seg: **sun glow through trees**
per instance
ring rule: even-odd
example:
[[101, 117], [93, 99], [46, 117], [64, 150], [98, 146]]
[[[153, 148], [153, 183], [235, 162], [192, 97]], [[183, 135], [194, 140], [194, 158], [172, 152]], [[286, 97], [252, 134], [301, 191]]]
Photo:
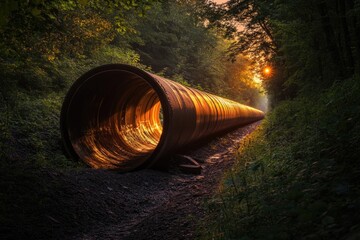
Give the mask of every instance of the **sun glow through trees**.
[[270, 75], [272, 71], [271, 67], [267, 66], [268, 67], [265, 67], [263, 71], [265, 75]]

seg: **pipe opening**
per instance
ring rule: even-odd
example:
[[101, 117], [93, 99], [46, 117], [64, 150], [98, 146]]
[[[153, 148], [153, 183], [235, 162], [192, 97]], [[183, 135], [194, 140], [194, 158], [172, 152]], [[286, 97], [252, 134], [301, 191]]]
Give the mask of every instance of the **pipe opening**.
[[115, 71], [104, 71], [90, 77], [76, 90], [71, 99], [68, 108], [66, 120], [67, 129], [70, 141], [73, 148], [77, 155], [92, 167], [97, 168], [115, 168], [124, 171], [135, 169], [144, 163], [151, 155], [159, 143], [163, 128], [162, 125], [163, 120], [160, 100], [158, 95], [154, 89], [145, 79], [134, 73], [122, 70]]

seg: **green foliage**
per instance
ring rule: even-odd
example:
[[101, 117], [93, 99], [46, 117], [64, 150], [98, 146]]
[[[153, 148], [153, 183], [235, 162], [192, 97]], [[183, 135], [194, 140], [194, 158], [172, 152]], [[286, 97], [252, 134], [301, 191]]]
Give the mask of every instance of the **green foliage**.
[[23, 163], [31, 163], [43, 166], [52, 167], [75, 166], [75, 164], [68, 161], [65, 157], [60, 147], [61, 143], [60, 133], [58, 129], [60, 108], [62, 102], [59, 96], [51, 95], [41, 98], [30, 97], [24, 94], [18, 94], [16, 106], [10, 109], [3, 109], [7, 113], [0, 116], [1, 123], [5, 123], [1, 126], [4, 133], [2, 137], [1, 153], [3, 154], [3, 161], [7, 159], [16, 164]]
[[132, 27], [128, 23], [128, 15], [134, 15], [140, 17], [144, 15], [147, 10], [149, 10], [154, 2], [153, 0], [133, 0], [129, 1], [125, 0], [110, 0], [106, 1], [98, 0], [74, 0], [70, 1], [64, 0], [55, 0], [51, 1], [39, 0], [33, 0], [29, 1], [25, 0], [16, 0], [10, 1], [6, 0], [1, 2], [0, 23], [0, 30], [2, 30], [10, 25], [14, 17], [27, 17], [27, 19], [33, 18], [37, 20], [35, 23], [41, 23], [45, 24], [54, 21], [62, 21], [62, 12], [88, 10], [106, 15], [107, 15], [109, 20], [114, 23], [115, 28], [118, 33], [124, 34], [129, 31], [133, 31]]
[[201, 1], [189, 2], [169, 1], [155, 4], [148, 15], [138, 21], [136, 28], [140, 35], [141, 41], [137, 41], [132, 44], [141, 57], [141, 61], [145, 64], [152, 67], [154, 71], [170, 78], [181, 76], [181, 83], [187, 82], [192, 86], [226, 97], [252, 105], [256, 105], [260, 87], [249, 83], [253, 82], [253, 73], [250, 67], [252, 63], [245, 58], [238, 56], [236, 62], [231, 62], [228, 56], [227, 49], [231, 43], [218, 36], [220, 32], [207, 26], [203, 13], [205, 6]]
[[24, 96], [19, 96], [21, 104], [17, 106], [16, 113], [13, 117], [12, 122], [13, 123], [12, 128], [13, 133], [16, 137], [15, 141], [19, 142], [19, 145], [24, 147], [24, 149], [17, 149], [17, 151], [23, 151], [22, 158], [30, 157], [32, 161], [36, 161], [40, 163], [45, 163], [46, 157], [50, 161], [57, 161], [57, 154], [64, 158], [62, 153], [58, 151], [58, 146], [61, 140], [58, 131], [52, 127], [58, 123], [57, 115], [59, 114], [60, 105], [61, 101], [55, 97], [56, 98], [37, 99], [33, 100]]
[[209, 218], [206, 223], [213, 222], [203, 230], [203, 239], [355, 239], [359, 230], [358, 226], [360, 209], [359, 201], [358, 174], [360, 149], [358, 145], [360, 138], [360, 115], [359, 78], [354, 78], [341, 83], [336, 83], [328, 90], [316, 95], [285, 102], [276, 107], [263, 123], [260, 128], [245, 139], [238, 153], [237, 163], [224, 179], [223, 187], [219, 195], [207, 203]]
[[191, 4], [181, 4], [173, 1], [156, 4], [146, 17], [138, 22], [137, 28], [143, 41], [141, 44], [136, 44], [135, 47], [139, 52], [144, 63], [151, 66], [157, 72], [163, 71], [166, 75], [171, 76], [177, 74], [181, 75], [189, 82], [202, 82], [206, 81], [206, 75], [202, 78], [197, 77], [203, 73], [209, 68], [207, 58], [211, 57], [211, 52], [205, 49], [212, 47], [216, 48], [217, 42], [216, 36], [207, 30], [200, 19], [197, 19], [191, 8]]

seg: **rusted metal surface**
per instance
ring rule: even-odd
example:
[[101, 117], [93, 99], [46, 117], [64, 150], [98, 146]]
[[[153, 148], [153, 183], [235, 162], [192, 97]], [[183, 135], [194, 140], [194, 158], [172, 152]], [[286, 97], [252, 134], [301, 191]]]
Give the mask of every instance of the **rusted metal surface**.
[[265, 116], [262, 111], [211, 94], [187, 87], [172, 81], [127, 65], [111, 64], [96, 68], [86, 73], [75, 82], [67, 94], [62, 107], [61, 118], [61, 131], [66, 151], [74, 158], [81, 159], [93, 168], [101, 168], [116, 169], [120, 171], [128, 171], [152, 166], [165, 156], [172, 153], [176, 150], [202, 139], [218, 134], [226, 130], [260, 120]]

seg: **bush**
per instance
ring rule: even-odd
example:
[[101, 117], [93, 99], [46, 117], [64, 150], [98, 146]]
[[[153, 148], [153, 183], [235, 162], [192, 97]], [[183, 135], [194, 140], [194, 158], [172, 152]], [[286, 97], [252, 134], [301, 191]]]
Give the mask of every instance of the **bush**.
[[360, 205], [358, 181], [359, 175], [359, 160], [360, 150], [358, 146], [360, 135], [360, 95], [360, 86], [359, 79], [354, 78], [343, 82], [334, 84], [333, 87], [315, 96], [303, 96], [291, 101], [284, 102], [276, 107], [256, 131], [244, 139], [241, 147], [238, 152], [237, 163], [224, 179], [220, 193], [208, 203], [208, 217], [211, 225], [203, 228], [203, 239], [346, 239], [358, 236], [359, 228]]
[[[3, 135], [2, 144], [2, 153], [6, 153], [7, 159], [13, 162], [33, 163], [37, 165], [48, 167], [52, 166], [57, 167], [75, 165], [72, 162], [67, 160], [63, 154], [61, 147], [61, 140], [59, 128], [59, 119], [60, 109], [62, 101], [61, 97], [54, 95], [50, 95], [44, 98], [29, 97], [29, 96], [21, 93], [18, 97], [18, 105], [9, 111], [8, 115], [7, 124], [2, 126], [7, 134]], [[4, 120], [4, 114], [0, 117]], [[12, 149], [7, 149], [9, 145]]]

